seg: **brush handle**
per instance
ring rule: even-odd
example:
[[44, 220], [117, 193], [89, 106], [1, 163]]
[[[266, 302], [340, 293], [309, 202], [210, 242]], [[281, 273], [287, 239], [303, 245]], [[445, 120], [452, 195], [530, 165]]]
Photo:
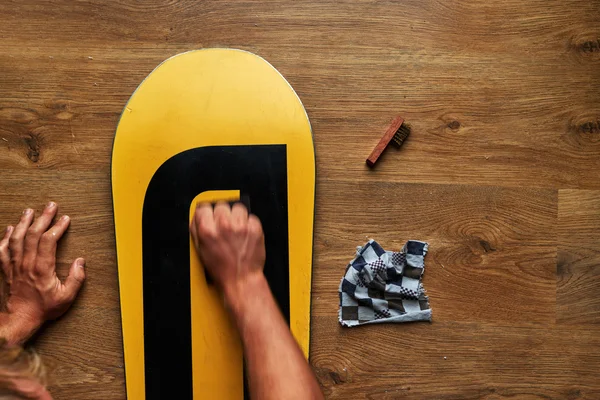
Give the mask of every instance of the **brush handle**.
[[380, 156], [402, 124], [403, 124], [404, 120], [401, 116], [397, 116], [392, 122], [381, 139], [377, 145], [373, 150], [370, 155], [367, 159], [366, 162], [369, 167], [373, 167]]

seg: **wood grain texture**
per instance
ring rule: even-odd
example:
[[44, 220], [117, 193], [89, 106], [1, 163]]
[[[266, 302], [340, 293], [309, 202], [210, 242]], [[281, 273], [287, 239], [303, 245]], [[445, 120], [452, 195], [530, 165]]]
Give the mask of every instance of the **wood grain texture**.
[[559, 195], [559, 206], [558, 215], [560, 228], [559, 233], [557, 275], [557, 314], [558, 322], [565, 325], [580, 324], [584, 325], [591, 324], [597, 326], [600, 322], [600, 191], [584, 190], [560, 190]]
[[[233, 47], [251, 51], [267, 59], [287, 78], [304, 103], [313, 127], [317, 159], [317, 186], [312, 314], [311, 361], [329, 399], [504, 399], [598, 399], [600, 394], [597, 372], [600, 368], [600, 231], [600, 3], [596, 0], [549, 0], [485, 2], [471, 0], [339, 1], [150, 1], [138, 2], [87, 0], [65, 1], [0, 1], [0, 224], [13, 223], [22, 209], [55, 200], [74, 221], [58, 255], [61, 275], [75, 256], [88, 258], [88, 281], [72, 310], [59, 322], [49, 325], [34, 343], [52, 370], [51, 391], [57, 399], [121, 399], [125, 397], [110, 185], [110, 157], [114, 132], [125, 103], [141, 81], [164, 59], [184, 51], [206, 47]], [[406, 239], [427, 240], [431, 246], [424, 278], [433, 309], [433, 323], [344, 329], [337, 323], [337, 285], [356, 247], [369, 237], [377, 239], [386, 248], [398, 250]], [[400, 150], [388, 148], [372, 171], [363, 163], [394, 115], [402, 115], [413, 129]]]

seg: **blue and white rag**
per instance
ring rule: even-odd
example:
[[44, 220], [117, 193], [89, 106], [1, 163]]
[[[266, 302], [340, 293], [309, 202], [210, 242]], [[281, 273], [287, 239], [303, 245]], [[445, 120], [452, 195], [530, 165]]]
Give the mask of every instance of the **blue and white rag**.
[[339, 289], [340, 304], [339, 313], [339, 321], [343, 326], [350, 327], [364, 324], [406, 322], [413, 321], [431, 321], [431, 310], [421, 280], [424, 269], [424, 258], [428, 250], [428, 243], [409, 240], [399, 252], [385, 251], [376, 241], [370, 240], [366, 245], [357, 247], [356, 257], [350, 262], [341, 281]]

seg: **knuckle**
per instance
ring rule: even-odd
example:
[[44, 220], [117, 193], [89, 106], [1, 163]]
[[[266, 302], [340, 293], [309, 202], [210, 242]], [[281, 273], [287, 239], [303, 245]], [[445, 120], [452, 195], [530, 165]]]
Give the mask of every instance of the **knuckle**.
[[35, 227], [36, 226], [31, 226], [31, 227], [27, 229], [27, 237], [38, 237], [40, 234], [39, 228]]
[[51, 231], [47, 231], [41, 235], [41, 240], [45, 242], [51, 242], [55, 240], [55, 234]]
[[210, 208], [212, 211], [212, 207], [209, 203], [205, 202], [199, 202], [201, 203], [197, 203], [196, 210], [196, 212], [201, 212], [205, 210]]
[[244, 204], [240, 202], [236, 202], [231, 209], [242, 214], [247, 213], [247, 209], [245, 205]]
[[194, 222], [192, 226], [195, 225], [196, 230], [202, 226], [202, 220], [203, 222], [202, 216], [197, 210], [196, 213], [194, 216]]
[[262, 233], [262, 227], [259, 220], [257, 218], [253, 216], [253, 218], [251, 217], [248, 221], [248, 225], [247, 230], [248, 228], [248, 233], [254, 236], [260, 236]]
[[246, 234], [248, 231], [248, 224], [244, 223], [238, 223], [234, 225], [232, 229], [233, 229], [234, 233], [241, 234]]
[[195, 213], [195, 217], [196, 223], [199, 223], [208, 219], [209, 219], [213, 218], [212, 209], [208, 209], [205, 207], [201, 207], [197, 209]]
[[219, 229], [225, 232], [231, 232], [235, 229], [229, 221], [225, 219], [221, 219], [223, 220], [219, 221]]
[[53, 270], [56, 264], [56, 260], [55, 257], [41, 257], [36, 260], [36, 261], [34, 270], [38, 273], [42, 274], [48, 271], [49, 271]]
[[229, 209], [230, 207], [230, 205], [226, 202], [222, 200], [221, 200], [217, 202], [215, 206], [215, 210], [216, 208], [223, 209]]
[[200, 224], [197, 229], [198, 233], [201, 238], [208, 238], [212, 239], [216, 237], [216, 232], [208, 226], [205, 224]]
[[229, 218], [225, 215], [220, 214], [220, 215], [215, 216], [215, 223], [218, 227], [222, 228], [223, 227], [229, 226], [230, 224]]
[[22, 239], [21, 235], [17, 234], [13, 234], [9, 239], [9, 245], [13, 245], [12, 246], [16, 245], [22, 241]]
[[194, 221], [197, 228], [203, 226], [201, 225], [205, 225], [205, 219], [203, 215], [199, 212], [197, 211], [194, 218]]

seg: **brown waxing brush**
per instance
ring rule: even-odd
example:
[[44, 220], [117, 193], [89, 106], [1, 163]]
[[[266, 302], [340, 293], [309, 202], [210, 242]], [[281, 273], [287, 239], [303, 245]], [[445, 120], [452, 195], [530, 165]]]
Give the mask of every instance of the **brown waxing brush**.
[[410, 126], [404, 123], [404, 119], [398, 115], [392, 122], [379, 142], [367, 159], [366, 162], [369, 167], [373, 167], [380, 156], [389, 143], [393, 141], [397, 147], [400, 147], [410, 133]]

